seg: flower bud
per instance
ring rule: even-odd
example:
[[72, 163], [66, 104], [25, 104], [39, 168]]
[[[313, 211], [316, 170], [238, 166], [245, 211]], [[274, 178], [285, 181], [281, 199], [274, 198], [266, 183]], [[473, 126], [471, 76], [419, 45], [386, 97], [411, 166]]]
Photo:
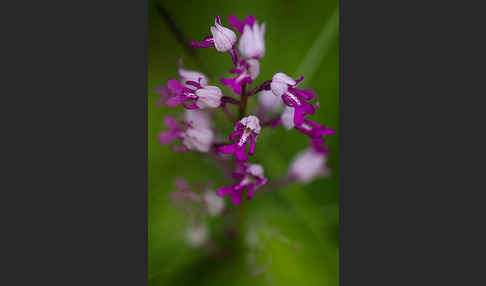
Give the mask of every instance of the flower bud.
[[218, 15], [215, 20], [215, 26], [211, 26], [210, 29], [211, 32], [213, 37], [214, 43], [215, 48], [220, 52], [224, 52], [228, 51], [232, 48], [236, 41], [237, 40], [236, 35], [233, 31], [221, 25], [221, 21]]
[[260, 27], [256, 20], [252, 26], [246, 25], [244, 27], [242, 35], [240, 39], [238, 48], [243, 57], [247, 58], [258, 59], [263, 57], [265, 52], [264, 36], [265, 30], [265, 22]]

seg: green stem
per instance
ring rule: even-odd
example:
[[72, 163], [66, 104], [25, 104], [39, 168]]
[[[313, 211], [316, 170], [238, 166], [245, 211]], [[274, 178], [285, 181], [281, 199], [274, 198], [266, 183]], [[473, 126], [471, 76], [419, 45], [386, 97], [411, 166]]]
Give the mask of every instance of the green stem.
[[239, 110], [239, 119], [243, 118], [246, 114], [247, 101], [248, 97], [247, 88], [247, 84], [243, 85], [242, 89], [241, 104]]

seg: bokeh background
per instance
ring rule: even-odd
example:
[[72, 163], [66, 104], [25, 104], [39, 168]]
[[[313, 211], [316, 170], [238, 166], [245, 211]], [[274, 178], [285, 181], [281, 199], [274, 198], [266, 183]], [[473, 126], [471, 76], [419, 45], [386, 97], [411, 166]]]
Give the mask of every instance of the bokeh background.
[[[339, 246], [338, 155], [339, 125], [338, 119], [339, 83], [338, 0], [292, 1], [288, 0], [204, 1], [173, 1], [149, 0], [148, 61], [148, 231], [148, 285], [338, 285]], [[211, 230], [211, 238], [225, 250], [226, 255], [210, 255], [207, 250], [189, 247], [183, 237], [188, 223], [184, 214], [170, 203], [167, 195], [174, 190], [172, 181], [181, 176], [193, 184], [211, 181], [217, 186], [229, 184], [214, 165], [202, 155], [185, 152], [172, 152], [168, 146], [161, 146], [156, 139], [158, 133], [165, 129], [162, 120], [165, 115], [182, 113], [182, 108], [157, 107], [156, 101], [161, 97], [153, 91], [172, 77], [177, 77], [177, 59], [182, 57], [186, 68], [200, 71], [210, 76], [210, 84], [217, 85], [228, 95], [231, 91], [218, 84], [218, 79], [229, 75], [228, 71], [232, 64], [229, 55], [216, 52], [214, 48], [198, 49], [195, 57], [190, 55], [167, 24], [167, 17], [171, 18], [186, 41], [200, 41], [209, 34], [209, 28], [218, 14], [222, 17], [223, 25], [228, 26], [227, 16], [233, 14], [241, 19], [249, 14], [266, 23], [266, 55], [261, 61], [261, 72], [254, 85], [272, 77], [275, 72], [282, 71], [295, 78], [302, 74], [306, 77], [300, 86], [315, 89], [320, 107], [312, 119], [337, 131], [337, 135], [327, 138], [331, 153], [328, 162], [333, 174], [328, 178], [318, 179], [307, 185], [295, 185], [255, 195], [252, 201], [245, 201], [244, 229], [235, 234], [240, 237], [251, 232], [256, 239], [256, 247], [245, 244], [245, 239], [230, 240], [223, 230], [224, 226], [218, 218], [208, 219]], [[287, 172], [288, 164], [296, 153], [307, 146], [308, 141], [303, 134], [280, 127], [273, 130], [265, 129], [259, 137], [255, 155], [251, 161], [263, 164], [267, 179], [278, 178]], [[221, 122], [221, 127], [229, 132], [232, 127]], [[240, 208], [231, 204], [227, 200], [227, 208]], [[168, 13], [163, 13], [160, 6]]]

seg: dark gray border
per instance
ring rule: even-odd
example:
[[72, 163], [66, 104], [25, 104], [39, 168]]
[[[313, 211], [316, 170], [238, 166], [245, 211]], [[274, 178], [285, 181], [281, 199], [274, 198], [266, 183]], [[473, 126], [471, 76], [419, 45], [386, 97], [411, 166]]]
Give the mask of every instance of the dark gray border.
[[[1, 199], [13, 208], [2, 216], [12, 228], [3, 223], [2, 237], [12, 240], [3, 243], [2, 258], [5, 266], [1, 280], [6, 279], [1, 285], [147, 285], [147, 55], [147, 1], [83, 1], [79, 2], [47, 1], [30, 3], [23, 1], [18, 9], [2, 9], [6, 32], [3, 37], [3, 47], [11, 49], [3, 54], [7, 59], [1, 63], [5, 70], [2, 85], [11, 87], [10, 91], [2, 91], [2, 106], [13, 113], [4, 121], [12, 133], [2, 132], [2, 142], [11, 141], [13, 146], [2, 149], [10, 155], [1, 157], [5, 172], [2, 178], [2, 194], [12, 195], [15, 199]], [[18, 103], [7, 103], [7, 98]]]
[[484, 104], [479, 102], [486, 95], [484, 81], [484, 44], [478, 43], [484, 40], [484, 18], [479, 7], [473, 8], [464, 3], [423, 1], [362, 1], [340, 0], [340, 64], [341, 68], [340, 139], [340, 284], [345, 286], [354, 285], [485, 285], [483, 272], [484, 236], [479, 234], [484, 228], [484, 199], [478, 197], [486, 190], [484, 176], [484, 139], [479, 139], [478, 132], [484, 133]]

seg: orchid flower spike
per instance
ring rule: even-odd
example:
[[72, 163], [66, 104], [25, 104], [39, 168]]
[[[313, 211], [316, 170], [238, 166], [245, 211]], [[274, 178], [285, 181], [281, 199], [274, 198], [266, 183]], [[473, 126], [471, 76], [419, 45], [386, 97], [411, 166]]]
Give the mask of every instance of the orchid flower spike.
[[258, 61], [254, 59], [247, 60], [243, 60], [239, 62], [236, 68], [232, 68], [229, 72], [237, 74], [237, 76], [233, 78], [220, 78], [221, 83], [231, 88], [237, 94], [242, 95], [242, 86], [247, 83], [250, 84], [258, 75], [260, 71], [260, 66]]
[[217, 195], [221, 196], [230, 195], [233, 204], [240, 204], [242, 195], [244, 190], [248, 188], [247, 197], [249, 199], [251, 199], [255, 190], [264, 185], [268, 181], [264, 176], [264, 171], [261, 165], [257, 164], [253, 164], [237, 163], [237, 169], [235, 173], [233, 173], [233, 177], [239, 181], [233, 185], [221, 187], [217, 190]]
[[232, 30], [225, 27], [221, 25], [221, 21], [219, 16], [216, 16], [215, 25], [210, 27], [210, 29], [212, 36], [206, 37], [202, 43], [192, 42], [188, 43], [192, 46], [204, 48], [207, 47], [215, 47], [217, 51], [221, 52], [225, 52], [231, 50], [237, 39], [236, 34]]
[[200, 82], [190, 81], [186, 81], [185, 84], [190, 86], [191, 88], [185, 86], [180, 82], [175, 79], [169, 79], [166, 85], [167, 89], [171, 91], [171, 94], [165, 102], [168, 107], [175, 107], [181, 104], [187, 109], [194, 109], [215, 108], [219, 107], [221, 103], [222, 93], [218, 87], [214, 86], [203, 86]]
[[301, 183], [305, 184], [310, 182], [318, 177], [328, 176], [330, 172], [326, 165], [327, 160], [327, 156], [310, 148], [308, 148], [298, 153], [291, 163], [289, 170], [289, 176], [293, 179]]
[[305, 114], [314, 114], [315, 110], [314, 106], [303, 100], [312, 100], [315, 96], [314, 92], [297, 89], [295, 87], [299, 82], [303, 80], [303, 76], [297, 80], [294, 80], [285, 74], [283, 73], [276, 73], [273, 77], [270, 85], [272, 91], [276, 96], [280, 96], [285, 104], [290, 107], [294, 108], [293, 121], [295, 126], [299, 126], [303, 123]]
[[178, 140], [182, 141], [183, 146], [178, 147], [174, 146], [172, 149], [175, 151], [193, 150], [201, 152], [208, 152], [212, 146], [214, 135], [212, 130], [208, 128], [194, 127], [186, 121], [179, 123], [171, 116], [167, 116], [164, 120], [164, 124], [168, 127], [168, 131], [162, 132], [158, 134], [158, 139], [161, 144], [168, 144], [174, 141]]
[[234, 153], [237, 160], [241, 162], [247, 161], [246, 146], [249, 141], [251, 145], [249, 152], [250, 156], [254, 154], [255, 146], [255, 142], [261, 130], [259, 119], [253, 115], [245, 117], [238, 122], [237, 123], [234, 129], [235, 130], [230, 136], [230, 140], [233, 141], [238, 138], [233, 144], [221, 146], [218, 148], [219, 152], [226, 154], [230, 154]]

